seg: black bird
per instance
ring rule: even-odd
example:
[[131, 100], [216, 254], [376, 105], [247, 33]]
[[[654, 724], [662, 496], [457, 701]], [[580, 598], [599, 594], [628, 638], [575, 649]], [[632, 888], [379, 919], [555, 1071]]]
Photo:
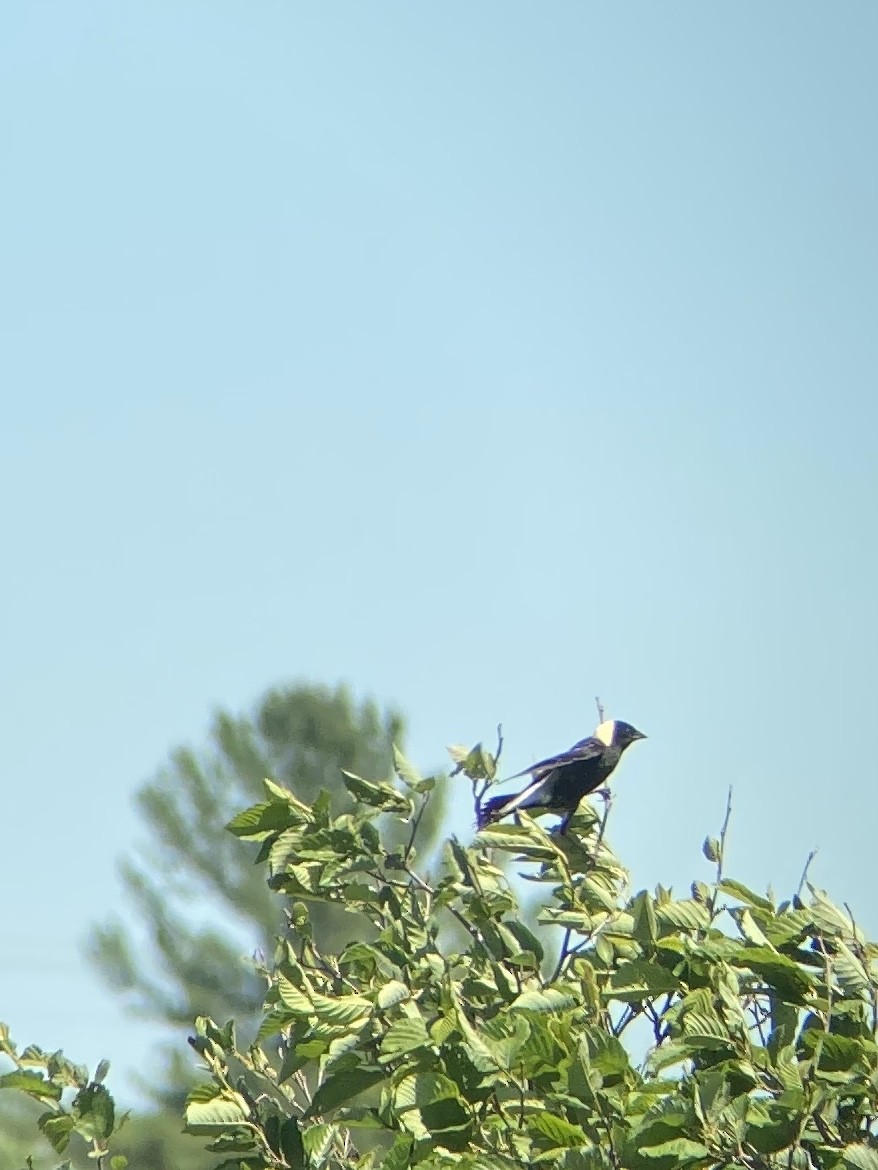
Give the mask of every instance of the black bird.
[[516, 776], [530, 775], [533, 781], [519, 793], [489, 798], [478, 810], [478, 828], [483, 827], [519, 809], [565, 814], [559, 830], [564, 832], [583, 797], [601, 787], [616, 767], [625, 749], [633, 742], [647, 737], [627, 722], [617, 720], [602, 722], [593, 735], [580, 741], [567, 751], [540, 761]]

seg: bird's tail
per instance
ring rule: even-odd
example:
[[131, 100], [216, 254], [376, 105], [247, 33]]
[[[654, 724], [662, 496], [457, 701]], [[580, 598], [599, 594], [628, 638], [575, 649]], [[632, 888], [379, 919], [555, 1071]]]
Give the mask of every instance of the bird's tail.
[[480, 830], [500, 817], [502, 809], [509, 803], [510, 799], [509, 795], [493, 797], [481, 804], [478, 810], [477, 817], [477, 825]]

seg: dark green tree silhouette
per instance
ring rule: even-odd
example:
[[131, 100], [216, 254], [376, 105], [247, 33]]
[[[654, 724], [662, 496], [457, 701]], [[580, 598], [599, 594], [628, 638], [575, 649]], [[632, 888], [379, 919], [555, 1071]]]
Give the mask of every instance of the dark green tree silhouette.
[[[401, 743], [405, 727], [400, 712], [355, 700], [347, 689], [302, 684], [269, 691], [258, 703], [252, 716], [215, 715], [206, 749], [178, 748], [156, 776], [142, 787], [136, 800], [148, 835], [142, 850], [122, 865], [122, 878], [133, 907], [132, 920], [115, 920], [95, 927], [87, 945], [91, 958], [101, 975], [128, 998], [138, 1012], [170, 1027], [176, 1055], [168, 1054], [165, 1101], [178, 1100], [189, 1078], [189, 1062], [180, 1054], [179, 1037], [199, 1014], [218, 1019], [235, 1018], [246, 1036], [248, 1023], [257, 1019], [266, 989], [248, 957], [256, 953], [271, 954], [283, 926], [281, 908], [254, 863], [255, 850], [244, 852], [224, 828], [235, 812], [261, 794], [265, 777], [277, 779], [309, 804], [325, 789], [337, 811], [351, 801], [341, 782], [343, 770], [380, 780], [392, 774], [393, 745]], [[327, 905], [314, 923], [318, 936], [331, 946], [341, 912]], [[428, 840], [435, 837], [441, 813], [439, 799], [432, 801], [425, 827]]]

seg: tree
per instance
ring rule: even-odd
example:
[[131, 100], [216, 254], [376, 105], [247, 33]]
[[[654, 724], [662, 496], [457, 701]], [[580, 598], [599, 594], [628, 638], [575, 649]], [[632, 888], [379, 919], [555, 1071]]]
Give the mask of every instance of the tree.
[[[820, 889], [777, 903], [723, 874], [726, 830], [703, 846], [717, 873], [681, 899], [665, 888], [631, 893], [626, 871], [604, 841], [604, 822], [586, 805], [566, 836], [552, 835], [523, 813], [518, 824], [491, 825], [469, 846], [450, 840], [439, 876], [429, 877], [416, 857], [418, 813], [433, 784], [398, 757], [399, 787], [345, 777], [356, 807], [336, 817], [321, 797], [311, 806], [270, 782], [265, 799], [233, 819], [232, 833], [258, 842], [271, 887], [287, 898], [286, 927], [271, 964], [262, 971], [268, 990], [260, 1047], [238, 1045], [233, 1024], [200, 1019], [192, 1042], [209, 1076], [188, 1098], [188, 1131], [210, 1138], [224, 1170], [445, 1167], [467, 1170], [516, 1170], [532, 1162], [581, 1170], [662, 1170], [715, 1167], [874, 1170], [878, 1167], [877, 945], [867, 942], [849, 910], [836, 907]], [[516, 895], [494, 857], [510, 854], [544, 893], [540, 920], [560, 936], [552, 956], [522, 922]], [[355, 934], [333, 955], [314, 945], [312, 909], [326, 902], [371, 920], [375, 937], [365, 942]], [[478, 799], [495, 772], [496, 760], [480, 749], [456, 753]], [[373, 819], [380, 810], [409, 825], [404, 848], [382, 841]], [[450, 951], [442, 942], [445, 919], [465, 930], [466, 948]]]
[[[576, 1170], [873, 1170], [878, 1166], [878, 945], [866, 939], [851, 913], [804, 879], [796, 895], [783, 901], [755, 892], [723, 872], [729, 812], [719, 838], [707, 838], [702, 848], [716, 875], [681, 898], [668, 889], [631, 892], [627, 873], [605, 841], [606, 820], [585, 804], [564, 836], [549, 833], [523, 811], [518, 823], [490, 825], [469, 845], [450, 839], [440, 871], [430, 875], [417, 846], [436, 778], [423, 777], [397, 752], [395, 784], [344, 775], [353, 803], [337, 814], [326, 792], [309, 804], [273, 781], [265, 782], [265, 798], [232, 818], [233, 835], [259, 844], [259, 859], [285, 910], [273, 960], [260, 968], [267, 996], [257, 1042], [239, 1041], [234, 1023], [199, 1017], [190, 1041], [206, 1073], [185, 1104], [187, 1131], [210, 1144], [216, 1170], [452, 1170], [517, 1170], [530, 1163]], [[8, 1085], [50, 1105], [40, 1125], [59, 1150], [71, 1132], [92, 1140], [99, 1169], [120, 1170], [112, 1105], [101, 1079], [30, 1050], [18, 1056]], [[541, 921], [559, 940], [550, 954], [521, 919], [517, 898], [497, 859], [512, 857], [542, 894]], [[372, 924], [369, 938], [354, 926], [330, 953], [314, 939], [314, 911], [326, 904]], [[496, 758], [480, 748], [453, 751], [478, 803], [496, 772]], [[59, 1101], [59, 1077], [79, 1090], [71, 1105]], [[449, 946], [446, 922], [462, 932], [463, 946]], [[387, 816], [396, 820], [403, 834], [387, 832]]]
[[[339, 783], [343, 768], [381, 779], [391, 773], [393, 744], [401, 742], [404, 722], [396, 710], [381, 711], [373, 701], [355, 703], [347, 689], [302, 685], [268, 691], [251, 718], [217, 713], [206, 752], [179, 747], [156, 777], [142, 787], [136, 799], [150, 838], [138, 855], [122, 865], [122, 880], [135, 909], [136, 927], [117, 920], [95, 928], [89, 943], [90, 957], [104, 978], [129, 997], [140, 1012], [175, 1029], [189, 1028], [196, 1015], [238, 1018], [243, 1029], [258, 1013], [265, 990], [260, 976], [242, 956], [260, 950], [270, 954], [282, 922], [282, 908], [245, 852], [224, 829], [233, 812], [256, 797], [266, 776], [277, 778], [306, 802], [314, 801], [321, 790], [347, 798]], [[172, 1095], [189, 1079], [177, 1045], [167, 1074]], [[318, 914], [320, 934], [329, 942], [338, 916], [329, 905]], [[438, 800], [430, 811], [428, 832], [435, 835], [440, 811]]]

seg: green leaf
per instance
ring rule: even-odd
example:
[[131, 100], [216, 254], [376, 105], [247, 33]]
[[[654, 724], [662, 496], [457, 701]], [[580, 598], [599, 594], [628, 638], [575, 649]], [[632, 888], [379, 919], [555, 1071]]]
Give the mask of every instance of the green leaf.
[[452, 775], [462, 771], [469, 778], [473, 780], [493, 780], [496, 773], [496, 761], [492, 755], [483, 749], [482, 744], [478, 743], [472, 749], [468, 750], [458, 745], [451, 746], [447, 749], [457, 765]]
[[396, 745], [393, 745], [393, 751], [394, 769], [398, 777], [408, 786], [413, 788], [418, 786], [422, 783], [423, 779], [417, 769], [410, 763], [402, 752], [398, 749]]
[[641, 1146], [639, 1151], [642, 1156], [648, 1158], [658, 1158], [673, 1157], [677, 1164], [710, 1158], [710, 1152], [708, 1148], [699, 1142], [686, 1138], [675, 1138], [652, 1146]]
[[432, 1044], [431, 1038], [422, 1019], [418, 1017], [401, 1019], [392, 1024], [381, 1040], [380, 1049], [381, 1053], [379, 1060], [383, 1063], [391, 1061], [404, 1054]]
[[38, 1127], [48, 1140], [56, 1152], [60, 1154], [64, 1152], [69, 1144], [70, 1136], [74, 1129], [75, 1122], [73, 1117], [68, 1114], [57, 1114], [48, 1112], [41, 1115], [38, 1121]]
[[372, 1068], [355, 1068], [351, 1070], [340, 1072], [326, 1079], [317, 1089], [305, 1117], [309, 1118], [326, 1114], [384, 1080], [386, 1076], [384, 1070]]
[[316, 1013], [311, 1000], [301, 989], [294, 985], [291, 981], [281, 974], [277, 976], [276, 985], [278, 994], [283, 1005], [297, 1015], [310, 1016]]
[[308, 1127], [301, 1134], [303, 1146], [306, 1156], [306, 1161], [318, 1166], [325, 1160], [331, 1148], [335, 1131], [334, 1126], [322, 1122]]
[[711, 887], [701, 880], [692, 881], [691, 888], [692, 896], [695, 900], [705, 904], [710, 902], [712, 895]]
[[443, 1046], [451, 1035], [452, 1035], [459, 1029], [456, 1020], [450, 1016], [440, 1016], [429, 1026], [429, 1033], [433, 1044], [438, 1047]]
[[800, 1128], [800, 1116], [797, 1108], [789, 1109], [770, 1101], [752, 1100], [748, 1103], [746, 1137], [747, 1142], [762, 1154], [777, 1153], [786, 1149], [795, 1140]]
[[659, 964], [639, 959], [621, 963], [610, 979], [610, 987], [613, 998], [628, 1002], [636, 1002], [655, 995], [671, 993], [679, 990], [679, 982], [672, 974]]
[[256, 840], [262, 840], [272, 833], [287, 829], [293, 825], [302, 823], [302, 816], [294, 813], [287, 804], [271, 801], [254, 805], [235, 816], [226, 826], [227, 831], [241, 838]]
[[808, 883], [808, 887], [813, 899], [810, 909], [814, 921], [820, 931], [832, 937], [840, 934], [847, 937], [853, 937], [859, 942], [864, 943], [865, 939], [858, 927], [856, 931], [849, 915], [831, 902], [826, 893]]
[[490, 1051], [497, 1066], [504, 1070], [510, 1070], [517, 1066], [521, 1049], [530, 1037], [531, 1029], [526, 1017], [510, 1017], [504, 1014], [484, 1023], [481, 1033], [481, 1038]]
[[402, 1115], [416, 1109], [420, 1111], [439, 1101], [450, 1100], [459, 1101], [459, 1092], [456, 1084], [448, 1077], [442, 1074], [433, 1072], [424, 1072], [405, 1076], [396, 1087], [395, 1102], [397, 1112]]
[[412, 809], [411, 801], [389, 785], [366, 781], [352, 773], [342, 770], [343, 783], [355, 800], [360, 803], [386, 811], [394, 812], [404, 815], [410, 815]]
[[[217, 1166], [213, 1167], [212, 1170], [271, 1170], [271, 1166], [260, 1155], [255, 1159], [240, 1156], [225, 1160]], [[63, 1166], [56, 1169], [59, 1170], [64, 1170]]]
[[635, 898], [632, 905], [633, 924], [632, 933], [633, 937], [642, 943], [653, 943], [657, 939], [658, 933], [656, 916], [653, 906], [653, 901], [646, 891], [641, 891]]
[[589, 1027], [584, 1030], [578, 1051], [584, 1066], [590, 1066], [596, 1070], [605, 1078], [614, 1078], [625, 1073], [630, 1067], [629, 1056], [624, 1046], [618, 1038], [594, 1027]]
[[818, 1069], [824, 1072], [847, 1072], [858, 1066], [865, 1072], [875, 1060], [876, 1048], [874, 1041], [859, 1039], [833, 1033], [827, 1034], [820, 1029], [807, 1027], [802, 1033], [801, 1042], [806, 1053], [813, 1056], [819, 1048]]
[[320, 1020], [339, 1025], [348, 1025], [364, 1019], [372, 1013], [373, 1005], [369, 1000], [357, 995], [345, 995], [335, 998], [314, 993], [312, 997], [312, 1010]]
[[707, 860], [715, 863], [721, 860], [721, 847], [718, 839], [709, 836], [705, 838], [702, 847], [702, 852]]
[[746, 946], [729, 959], [736, 967], [746, 967], [762, 978], [768, 986], [774, 989], [782, 999], [789, 1003], [801, 1004], [806, 1002], [808, 995], [813, 989], [813, 981], [811, 976], [791, 959], [767, 947], [759, 946]]
[[78, 1093], [71, 1104], [71, 1113], [74, 1117], [76, 1130], [88, 1140], [105, 1141], [113, 1131], [115, 1119], [114, 1102], [108, 1090], [101, 1084], [92, 1083]]
[[523, 952], [531, 952], [539, 963], [543, 962], [544, 952], [541, 942], [525, 924], [519, 920], [507, 920], [504, 924], [506, 928], [517, 941]]
[[746, 941], [755, 945], [765, 947], [773, 950], [769, 940], [756, 923], [749, 910], [745, 908], [730, 909], [731, 915], [738, 926], [742, 935]]
[[59, 1100], [62, 1094], [61, 1086], [45, 1079], [42, 1074], [34, 1071], [16, 1069], [0, 1076], [0, 1088], [17, 1089], [38, 1100]]
[[841, 985], [848, 994], [859, 997], [870, 989], [872, 984], [870, 976], [863, 963], [845, 943], [839, 940], [836, 944], [836, 951], [833, 961], [833, 967]]
[[742, 883], [731, 879], [723, 878], [717, 885], [718, 889], [735, 897], [750, 906], [773, 914], [775, 910], [774, 904], [766, 897], [755, 893]]
[[686, 899], [657, 904], [655, 909], [657, 918], [662, 923], [686, 930], [695, 931], [706, 929], [710, 923], [710, 914], [704, 904], [694, 899]]
[[456, 1150], [465, 1148], [471, 1127], [470, 1115], [464, 1103], [458, 1098], [446, 1098], [421, 1107], [419, 1111], [421, 1121], [430, 1136], [431, 1145]]
[[542, 1111], [528, 1118], [527, 1125], [530, 1132], [548, 1138], [553, 1148], [567, 1149], [579, 1147], [589, 1144], [588, 1139], [583, 1129], [579, 1125], [575, 1125], [566, 1120], [547, 1111]]
[[411, 1154], [413, 1141], [410, 1135], [398, 1133], [390, 1149], [380, 1163], [381, 1170], [410, 1170], [411, 1164]]
[[379, 990], [376, 1000], [377, 1007], [382, 1010], [386, 1010], [409, 998], [411, 993], [408, 987], [400, 981], [392, 979]]
[[842, 1154], [843, 1165], [850, 1170], [878, 1170], [878, 1152], [875, 1148], [862, 1143], [853, 1143], [844, 1147]]
[[249, 1111], [245, 1100], [237, 1093], [230, 1090], [221, 1090], [213, 1084], [203, 1084], [194, 1088], [188, 1096], [184, 1112], [186, 1131], [195, 1134], [212, 1134], [221, 1133], [230, 1127], [242, 1124], [249, 1120]]
[[539, 991], [526, 991], [517, 996], [510, 1006], [510, 1010], [528, 1011], [541, 1013], [562, 1011], [577, 1005], [579, 1001], [576, 995], [570, 990], [563, 990], [553, 987], [548, 987]]

